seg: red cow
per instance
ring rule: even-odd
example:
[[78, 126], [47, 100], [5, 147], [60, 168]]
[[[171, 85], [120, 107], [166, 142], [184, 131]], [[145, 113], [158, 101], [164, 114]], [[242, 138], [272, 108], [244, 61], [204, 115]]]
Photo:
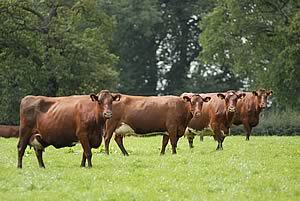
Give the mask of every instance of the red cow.
[[128, 154], [123, 145], [123, 135], [130, 133], [145, 135], [148, 133], [159, 132], [157, 133], [168, 132], [169, 135], [163, 135], [161, 154], [165, 154], [165, 149], [169, 139], [172, 146], [172, 153], [176, 155], [176, 148], [178, 139], [183, 135], [187, 125], [191, 118], [194, 116], [195, 118], [199, 116], [201, 111], [203, 102], [209, 101], [210, 97], [203, 98], [197, 94], [191, 94], [182, 97], [172, 96], [158, 96], [148, 97], [136, 96], [122, 95], [122, 100], [113, 104], [113, 112], [114, 116], [106, 122], [106, 131], [104, 136], [106, 153], [109, 154], [109, 142], [114, 132], [115, 134], [115, 140], [124, 155], [128, 155]]
[[267, 103], [267, 98], [272, 95], [272, 91], [271, 90], [259, 89], [259, 90], [251, 92], [246, 92], [246, 97], [242, 100], [238, 102], [237, 107], [237, 111], [236, 115], [234, 119], [234, 124], [237, 125], [243, 124], [246, 134], [246, 140], [249, 140], [252, 128], [258, 125], [259, 121], [259, 115], [262, 110], [266, 107]]
[[228, 91], [224, 93], [216, 93], [200, 94], [204, 97], [206, 95], [211, 97], [211, 101], [209, 103], [203, 104], [201, 116], [198, 118], [193, 118], [189, 123], [185, 133], [188, 139], [190, 147], [191, 149], [193, 146], [193, 139], [196, 131], [201, 131], [207, 128], [211, 128], [209, 130], [213, 132], [214, 139], [218, 142], [217, 150], [223, 149], [222, 143], [227, 135], [229, 135], [229, 129], [233, 122], [233, 118], [236, 111], [236, 107], [238, 100], [244, 97], [246, 93], [240, 93], [233, 91]]
[[19, 126], [4, 125], [0, 125], [0, 137], [8, 138], [12, 137], [17, 138], [19, 137]]
[[81, 164], [84, 168], [87, 159], [88, 163], [88, 167], [92, 167], [91, 159], [92, 155], [91, 148], [96, 148], [100, 146], [102, 139], [102, 130], [106, 120], [112, 117], [112, 102], [121, 98], [120, 94], [113, 94], [106, 90], [103, 90], [97, 94], [63, 97], [26, 96], [22, 99], [20, 107], [20, 134], [18, 146], [18, 168], [22, 168], [22, 159], [27, 145], [33, 146], [39, 163], [39, 167], [45, 167], [42, 157], [42, 153], [45, 147], [52, 145], [56, 148], [71, 146], [74, 146], [76, 142], [80, 142], [84, 150]]

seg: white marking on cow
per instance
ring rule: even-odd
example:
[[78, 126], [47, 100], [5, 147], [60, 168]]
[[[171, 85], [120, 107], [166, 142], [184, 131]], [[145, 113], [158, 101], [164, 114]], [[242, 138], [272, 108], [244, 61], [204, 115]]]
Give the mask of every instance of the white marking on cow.
[[34, 147], [39, 150], [43, 150], [44, 148], [41, 144], [36, 138], [37, 135], [42, 136], [39, 134], [35, 134], [34, 137], [33, 141], [30, 142], [30, 145]]
[[129, 135], [138, 136], [145, 136], [162, 135], [169, 135], [168, 132], [164, 131], [166, 132], [154, 132], [143, 134], [139, 134], [135, 133], [135, 131], [127, 124], [123, 122], [122, 121], [121, 126], [120, 126], [113, 132], [116, 134], [117, 134], [125, 136], [131, 136]]

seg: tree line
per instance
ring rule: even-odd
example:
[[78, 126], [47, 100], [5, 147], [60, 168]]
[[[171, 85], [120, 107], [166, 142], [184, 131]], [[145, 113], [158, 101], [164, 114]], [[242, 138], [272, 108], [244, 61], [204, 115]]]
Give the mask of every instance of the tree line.
[[5, 0], [0, 2], [0, 118], [0, 122], [6, 124], [17, 124], [20, 99], [29, 94], [33, 95], [60, 96], [76, 94], [88, 94], [104, 88], [128, 94], [137, 95], [179, 94], [184, 91], [202, 92], [223, 91], [230, 89], [239, 89], [250, 90], [262, 87], [272, 89], [274, 93], [272, 100], [273, 106], [281, 110], [289, 108], [300, 111], [300, 93], [300, 3], [296, 0], [185, 0], [97, 0], [50, 0], [46, 1], [34, 0]]

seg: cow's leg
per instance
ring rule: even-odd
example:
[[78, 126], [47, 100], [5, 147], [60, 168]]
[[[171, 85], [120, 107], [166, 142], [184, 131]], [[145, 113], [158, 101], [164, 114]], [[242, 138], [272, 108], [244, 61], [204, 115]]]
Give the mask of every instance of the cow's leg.
[[129, 155], [125, 148], [124, 149], [123, 140], [123, 136], [118, 134], [115, 134], [115, 140], [118, 145], [124, 156], [129, 156]]
[[[80, 142], [83, 148], [84, 153], [83, 153], [84, 155], [82, 159], [82, 161], [84, 161], [86, 160], [87, 158], [88, 164], [89, 169], [91, 166], [92, 168], [92, 164], [91, 160], [92, 156], [91, 147], [89, 141], [87, 137], [87, 134], [81, 135], [84, 136], [80, 138]], [[85, 166], [85, 161], [84, 163]], [[80, 164], [83, 165], [82, 163]], [[85, 155], [85, 159], [84, 157]]]
[[42, 156], [43, 152], [43, 150], [41, 149], [37, 149], [39, 148], [34, 147], [37, 159], [38, 159], [39, 167], [44, 168], [45, 168], [45, 167]]
[[243, 123], [244, 129], [246, 133], [246, 140], [248, 141], [249, 140], [252, 128], [249, 124], [250, 123], [245, 122], [247, 123]]
[[203, 142], [204, 138], [204, 136], [201, 132], [200, 137], [200, 141]]
[[223, 150], [223, 146], [222, 145], [226, 136], [222, 135], [221, 137], [220, 135], [220, 140], [221, 144], [220, 145], [220, 150]]
[[167, 135], [163, 135], [162, 146], [161, 153], [159, 154], [164, 155], [165, 153], [165, 149], [167, 145], [169, 140], [169, 136]]
[[218, 126], [214, 127], [213, 125], [212, 127], [214, 134], [213, 136], [214, 138], [218, 143], [216, 150], [222, 150], [222, 133]]
[[26, 147], [27, 147], [29, 140], [31, 136], [31, 129], [29, 128], [24, 128], [20, 126], [20, 134], [19, 141], [17, 146], [18, 150], [18, 163], [17, 167], [19, 168], [22, 168], [22, 161]]
[[191, 131], [187, 130], [186, 133], [187, 138], [189, 143], [189, 147], [192, 148], [193, 148], [193, 145], [194, 135]]
[[83, 152], [81, 165], [79, 166], [84, 167], [85, 167], [86, 163], [86, 157], [85, 152]]
[[109, 125], [111, 126], [107, 127], [105, 132], [104, 137], [105, 151], [108, 156], [109, 154], [109, 147], [110, 141], [117, 126], [117, 124], [113, 124], [115, 125]]
[[172, 148], [172, 154], [176, 154], [176, 150], [178, 139], [177, 133], [176, 131], [173, 131], [169, 132], [169, 134], [170, 141]]

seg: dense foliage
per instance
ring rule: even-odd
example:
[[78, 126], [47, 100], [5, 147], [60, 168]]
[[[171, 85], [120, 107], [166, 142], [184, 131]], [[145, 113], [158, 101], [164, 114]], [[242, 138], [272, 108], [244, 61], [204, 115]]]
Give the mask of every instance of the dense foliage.
[[1, 26], [0, 37], [0, 89], [1, 98], [0, 100], [1, 122], [14, 123], [18, 122], [18, 105], [22, 97], [28, 94], [52, 96], [56, 96], [85, 93], [93, 92], [103, 88], [115, 88], [119, 76], [113, 67], [117, 60], [116, 56], [108, 52], [108, 47], [113, 29], [113, 21], [101, 8], [99, 4], [94, 1], [15, 1], [0, 1], [0, 22]]
[[276, 105], [277, 103], [280, 108], [291, 107], [299, 109], [300, 101], [300, 28], [300, 2], [296, 0], [275, 0], [271, 1], [267, 0], [242, 0], [238, 1], [234, 0], [217, 0], [216, 5], [211, 12], [206, 15], [201, 23], [204, 30], [200, 38], [200, 42], [203, 46], [203, 51], [200, 56], [207, 62], [217, 65], [227, 65], [239, 75], [246, 80], [248, 85], [252, 88], [256, 88], [260, 87], [271, 88], [274, 92]]
[[56, 96], [75, 94], [87, 94], [105, 88], [135, 95], [179, 94], [184, 91], [204, 92], [221, 91], [232, 89], [250, 90], [262, 87], [272, 89], [274, 93], [272, 100], [274, 108], [300, 110], [300, 45], [300, 3], [296, 0], [250, 0], [189, 0], [185, 1], [177, 0], [101, 0], [93, 1], [67, 0], [33, 1], [25, 0], [5, 0], [0, 2], [0, 114], [0, 122], [7, 124], [18, 123], [18, 106], [22, 97], [29, 94], [37, 95]]

